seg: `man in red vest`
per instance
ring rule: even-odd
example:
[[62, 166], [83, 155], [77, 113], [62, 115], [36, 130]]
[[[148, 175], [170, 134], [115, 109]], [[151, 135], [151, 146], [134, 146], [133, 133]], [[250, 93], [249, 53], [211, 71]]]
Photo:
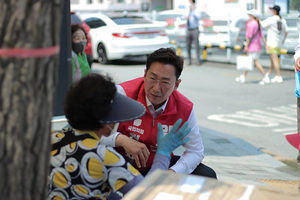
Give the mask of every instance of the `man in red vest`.
[[190, 139], [183, 147], [187, 150], [180, 156], [171, 155], [172, 157], [169, 170], [177, 173], [194, 174], [216, 178], [216, 174], [213, 169], [201, 163], [204, 157], [204, 149], [192, 102], [179, 92], [177, 90], [181, 81], [180, 76], [183, 69], [183, 59], [176, 55], [174, 48], [161, 48], [152, 53], [147, 60], [144, 77], [139, 78], [125, 82], [117, 86], [119, 92], [143, 104], [147, 109], [146, 114], [141, 118], [128, 122], [119, 123], [118, 133], [106, 139], [108, 144], [118, 146], [118, 151], [125, 157], [145, 176], [151, 167], [157, 148], [157, 123], [162, 124], [164, 134], [168, 133], [175, 123], [180, 118], [184, 121], [188, 121], [191, 131], [188, 136]]

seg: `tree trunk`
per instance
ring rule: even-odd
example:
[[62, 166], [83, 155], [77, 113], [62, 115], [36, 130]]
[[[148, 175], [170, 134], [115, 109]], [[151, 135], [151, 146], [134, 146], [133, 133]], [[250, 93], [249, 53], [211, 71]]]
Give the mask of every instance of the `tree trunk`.
[[58, 61], [58, 54], [52, 55], [40, 55], [34, 58], [31, 49], [40, 48], [46, 49], [55, 46], [59, 44], [61, 13], [63, 2], [62, 0], [0, 0], [0, 50], [6, 49], [11, 50], [17, 48], [24, 48], [30, 51], [28, 55], [22, 58], [11, 55], [6, 57], [0, 54], [0, 193], [1, 199], [26, 200], [35, 200], [46, 199], [47, 189], [47, 181], [49, 161], [50, 137], [51, 118], [53, 113], [53, 99], [57, 81]]

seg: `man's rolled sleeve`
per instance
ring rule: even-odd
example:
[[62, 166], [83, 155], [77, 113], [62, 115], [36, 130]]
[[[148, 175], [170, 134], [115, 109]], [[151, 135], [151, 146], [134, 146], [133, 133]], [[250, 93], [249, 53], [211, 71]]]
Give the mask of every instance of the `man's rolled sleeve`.
[[198, 126], [196, 117], [194, 112], [193, 108], [192, 111], [190, 115], [188, 120], [189, 124], [189, 127], [191, 127], [191, 131], [188, 136], [190, 139], [183, 147], [187, 150], [183, 153], [178, 161], [170, 169], [174, 170], [176, 173], [180, 173], [189, 174], [201, 163], [204, 158], [204, 148]]

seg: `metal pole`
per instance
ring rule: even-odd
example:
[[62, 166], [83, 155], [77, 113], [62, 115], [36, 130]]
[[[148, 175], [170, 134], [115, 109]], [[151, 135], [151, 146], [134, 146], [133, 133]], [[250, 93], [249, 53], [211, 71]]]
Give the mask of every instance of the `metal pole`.
[[227, 23], [228, 27], [228, 36], [229, 40], [227, 46], [230, 47], [226, 49], [227, 55], [227, 61], [230, 62], [231, 60], [231, 35], [230, 22], [231, 24], [230, 19], [230, 12], [228, 15], [228, 19]]

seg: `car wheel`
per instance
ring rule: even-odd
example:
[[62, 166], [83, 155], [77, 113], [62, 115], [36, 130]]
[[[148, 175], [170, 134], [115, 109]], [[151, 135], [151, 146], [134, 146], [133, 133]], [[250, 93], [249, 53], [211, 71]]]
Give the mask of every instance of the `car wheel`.
[[98, 62], [102, 64], [104, 64], [108, 63], [107, 55], [106, 52], [105, 48], [103, 44], [99, 44], [97, 51], [98, 53]]
[[93, 59], [92, 55], [87, 55], [87, 59], [90, 67], [91, 68], [93, 63]]

